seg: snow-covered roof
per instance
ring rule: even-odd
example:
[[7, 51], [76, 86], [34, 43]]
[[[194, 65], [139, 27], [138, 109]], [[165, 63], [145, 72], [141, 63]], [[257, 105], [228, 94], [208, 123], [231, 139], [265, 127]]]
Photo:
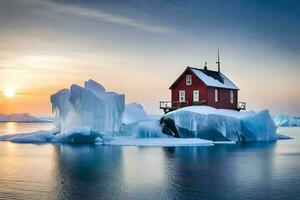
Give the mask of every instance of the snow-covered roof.
[[209, 70], [200, 69], [196, 68], [190, 68], [195, 75], [204, 82], [207, 86], [223, 88], [232, 89], [238, 89], [238, 87], [228, 78], [222, 73], [219, 73], [215, 71]]

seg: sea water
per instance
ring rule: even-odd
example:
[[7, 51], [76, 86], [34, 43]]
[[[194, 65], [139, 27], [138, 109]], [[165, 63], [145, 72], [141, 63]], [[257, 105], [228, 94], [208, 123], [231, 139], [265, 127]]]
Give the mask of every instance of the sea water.
[[[0, 142], [0, 199], [103, 199], [107, 200], [142, 199], [257, 199], [298, 199], [300, 192], [300, 128], [279, 128], [278, 132], [296, 138], [292, 140], [283, 140], [269, 143], [223, 144], [207, 147], [132, 147], [85, 145], [39, 144], [16, 144], [8, 142]], [[42, 129], [50, 129], [53, 124], [0, 124], [0, 134], [27, 132]]]

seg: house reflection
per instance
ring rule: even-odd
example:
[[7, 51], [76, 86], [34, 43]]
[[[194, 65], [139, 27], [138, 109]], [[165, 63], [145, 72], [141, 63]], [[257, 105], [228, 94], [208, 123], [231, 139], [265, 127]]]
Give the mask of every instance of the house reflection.
[[[167, 178], [166, 187], [173, 196], [178, 199], [208, 199], [212, 197], [215, 199], [238, 199], [240, 193], [251, 195], [259, 187], [267, 187], [271, 185], [272, 176], [273, 156], [276, 145], [276, 143], [248, 143], [250, 144], [216, 145], [212, 147], [185, 147], [163, 148], [164, 152], [170, 163], [167, 166]], [[215, 191], [221, 191], [216, 194]], [[264, 194], [259, 195], [264, 197]]]

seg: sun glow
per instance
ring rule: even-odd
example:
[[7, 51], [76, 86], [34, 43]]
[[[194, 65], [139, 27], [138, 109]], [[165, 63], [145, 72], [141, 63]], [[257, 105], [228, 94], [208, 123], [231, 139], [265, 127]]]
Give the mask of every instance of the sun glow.
[[13, 98], [15, 95], [15, 91], [11, 89], [6, 89], [4, 92], [5, 97], [9, 98]]

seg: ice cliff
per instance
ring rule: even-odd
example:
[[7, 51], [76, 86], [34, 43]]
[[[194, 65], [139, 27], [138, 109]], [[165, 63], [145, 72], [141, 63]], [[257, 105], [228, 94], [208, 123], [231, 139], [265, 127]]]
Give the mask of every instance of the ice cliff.
[[124, 124], [128, 124], [143, 120], [147, 120], [149, 119], [148, 115], [145, 110], [144, 110], [142, 105], [137, 103], [129, 103], [131, 104], [126, 104], [124, 113], [123, 118], [123, 122]]
[[84, 83], [84, 87], [79, 86], [74, 84], [68, 89], [63, 89], [52, 95], [50, 99], [52, 104], [52, 110], [55, 114], [56, 118], [55, 119], [57, 126], [59, 126], [62, 134], [70, 131], [74, 126], [79, 127], [88, 127], [93, 130], [102, 133], [109, 133], [118, 132], [122, 123], [122, 118], [125, 106], [125, 96], [122, 94], [118, 94], [114, 92], [107, 92], [103, 86], [93, 80], [89, 80]]
[[161, 125], [165, 126], [166, 119], [170, 119], [173, 121], [176, 128], [173, 132], [177, 130], [180, 137], [190, 138], [194, 137], [216, 141], [242, 141], [246, 142], [253, 141], [272, 141], [277, 140], [276, 127], [268, 111], [266, 110], [256, 113], [252, 111], [242, 112], [214, 108], [206, 106], [193, 106], [191, 107], [186, 107], [169, 113], [165, 115]]
[[279, 126], [300, 126], [300, 117], [296, 117], [285, 115], [276, 115], [273, 119], [276, 125]]

